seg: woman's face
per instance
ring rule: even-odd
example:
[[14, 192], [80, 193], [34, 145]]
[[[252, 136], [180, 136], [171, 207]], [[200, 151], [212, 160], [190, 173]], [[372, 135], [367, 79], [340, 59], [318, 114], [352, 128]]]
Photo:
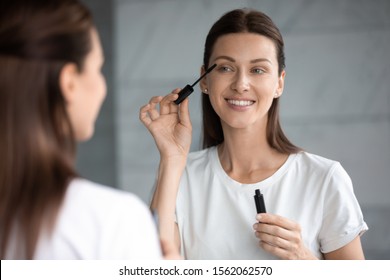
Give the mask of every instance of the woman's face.
[[82, 71], [76, 73], [75, 81], [75, 93], [73, 94], [72, 101], [68, 107], [68, 111], [75, 135], [76, 139], [80, 141], [87, 140], [93, 135], [95, 123], [103, 101], [106, 95], [106, 84], [105, 79], [101, 71], [104, 60], [103, 53], [99, 37], [97, 32], [94, 28], [91, 32], [92, 48], [90, 52], [86, 57]]
[[201, 82], [202, 92], [206, 88], [209, 95], [211, 103], [215, 111], [220, 118], [223, 127], [242, 128], [258, 127], [266, 124], [269, 109], [272, 103], [274, 98], [278, 98], [282, 94], [283, 88], [285, 71], [279, 77], [278, 72], [278, 64], [275, 45], [272, 40], [262, 35], [251, 33], [235, 33], [224, 35], [217, 39], [212, 52], [209, 65], [216, 63], [217, 67]]

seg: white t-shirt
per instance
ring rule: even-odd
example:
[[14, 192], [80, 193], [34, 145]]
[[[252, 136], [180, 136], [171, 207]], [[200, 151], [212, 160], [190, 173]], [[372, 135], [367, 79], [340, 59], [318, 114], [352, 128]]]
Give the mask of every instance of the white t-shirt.
[[133, 194], [103, 186], [84, 179], [73, 179], [67, 190], [64, 201], [58, 216], [57, 223], [51, 236], [42, 235], [37, 245], [34, 259], [60, 259], [64, 260], [75, 259], [156, 259], [161, 259], [161, 252], [156, 230], [151, 214], [145, 204]]
[[258, 240], [255, 236], [252, 227], [255, 222], [256, 210], [254, 199], [255, 190], [259, 188], [264, 196], [267, 212], [285, 217], [301, 224], [303, 243], [319, 258], [323, 258], [322, 253], [333, 251], [344, 246], [368, 229], [353, 191], [352, 183], [348, 175], [339, 163], [325, 158], [304, 152], [290, 155], [282, 167], [270, 177], [260, 182], [253, 184], [242, 184], [230, 178], [223, 169], [220, 163], [216, 147], [212, 147], [201, 151], [192, 153], [188, 157], [186, 168], [181, 179], [176, 208], [176, 217], [181, 237], [182, 254], [187, 259], [276, 259], [276, 257], [266, 252], [258, 246]]

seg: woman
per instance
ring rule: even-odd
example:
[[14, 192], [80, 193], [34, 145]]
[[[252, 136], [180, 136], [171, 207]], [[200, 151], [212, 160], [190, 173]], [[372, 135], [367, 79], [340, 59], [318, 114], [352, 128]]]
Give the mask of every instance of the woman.
[[106, 83], [101, 71], [104, 59], [100, 41], [89, 11], [76, 0], [13, 0], [2, 3], [0, 14], [0, 152], [2, 159], [0, 165], [0, 259], [160, 259], [161, 253], [156, 230], [148, 208], [135, 195], [99, 185], [79, 177], [74, 166], [76, 141], [83, 141], [92, 137], [96, 118], [106, 93]]
[[[186, 99], [178, 108], [173, 102], [178, 96], [178, 89], [164, 97], [155, 97], [140, 110], [140, 119], [153, 135], [161, 156], [157, 185], [152, 204], [160, 216], [160, 236], [174, 240], [187, 259], [364, 259], [359, 236], [367, 229], [358, 203], [354, 195], [350, 179], [339, 163], [303, 151], [291, 143], [284, 134], [279, 123], [279, 100], [284, 90], [285, 64], [283, 39], [278, 29], [267, 15], [254, 10], [240, 9], [226, 13], [212, 27], [206, 39], [202, 72], [213, 64], [217, 64], [216, 68], [201, 81], [203, 116], [203, 142], [204, 150], [188, 154], [191, 140], [191, 126]], [[268, 213], [255, 216], [255, 208], [253, 198], [256, 189], [260, 189], [264, 196]]]

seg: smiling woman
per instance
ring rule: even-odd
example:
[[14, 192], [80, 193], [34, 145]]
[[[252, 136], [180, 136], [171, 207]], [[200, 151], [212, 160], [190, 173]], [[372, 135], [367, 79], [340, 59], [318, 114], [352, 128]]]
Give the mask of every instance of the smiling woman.
[[[211, 64], [217, 64], [217, 68], [201, 81], [203, 116], [203, 150], [189, 154], [192, 128], [186, 99], [178, 108], [173, 102], [177, 97], [178, 89], [163, 97], [154, 97], [140, 111], [140, 119], [153, 135], [161, 156], [156, 187], [152, 203], [160, 217], [160, 234], [165, 239], [174, 240], [186, 259], [364, 259], [359, 237], [367, 228], [348, 175], [338, 162], [305, 152], [290, 142], [283, 132], [279, 120], [279, 101], [285, 86], [285, 64], [283, 39], [278, 29], [269, 17], [262, 12], [240, 8], [225, 14], [213, 25], [206, 39], [202, 72]], [[267, 212], [255, 217], [255, 207], [253, 201], [254, 190], [260, 190], [264, 197]]]
[[[261, 127], [266, 127], [267, 119], [267, 115], [275, 97], [279, 97], [283, 91], [284, 81], [284, 69], [278, 77], [278, 67], [277, 58], [273, 41], [264, 36], [251, 33], [235, 33], [222, 36], [215, 42], [214, 51], [210, 59], [210, 63], [218, 63], [217, 71], [209, 75], [208, 80], [204, 79], [201, 84], [202, 88], [207, 89], [209, 100], [215, 112], [220, 118], [222, 127], [227, 130], [228, 127], [243, 128], [253, 125], [259, 129], [251, 128], [260, 131]], [[207, 101], [207, 97], [203, 95], [203, 104]]]

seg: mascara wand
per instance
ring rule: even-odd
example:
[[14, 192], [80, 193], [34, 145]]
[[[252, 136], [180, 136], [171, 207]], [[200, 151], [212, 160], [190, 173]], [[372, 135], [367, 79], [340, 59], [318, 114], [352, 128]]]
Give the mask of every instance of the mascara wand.
[[193, 87], [202, 79], [209, 73], [218, 65], [216, 64], [211, 65], [202, 76], [191, 85], [187, 84], [178, 94], [179, 94], [179, 97], [173, 102], [178, 105], [194, 91]]

